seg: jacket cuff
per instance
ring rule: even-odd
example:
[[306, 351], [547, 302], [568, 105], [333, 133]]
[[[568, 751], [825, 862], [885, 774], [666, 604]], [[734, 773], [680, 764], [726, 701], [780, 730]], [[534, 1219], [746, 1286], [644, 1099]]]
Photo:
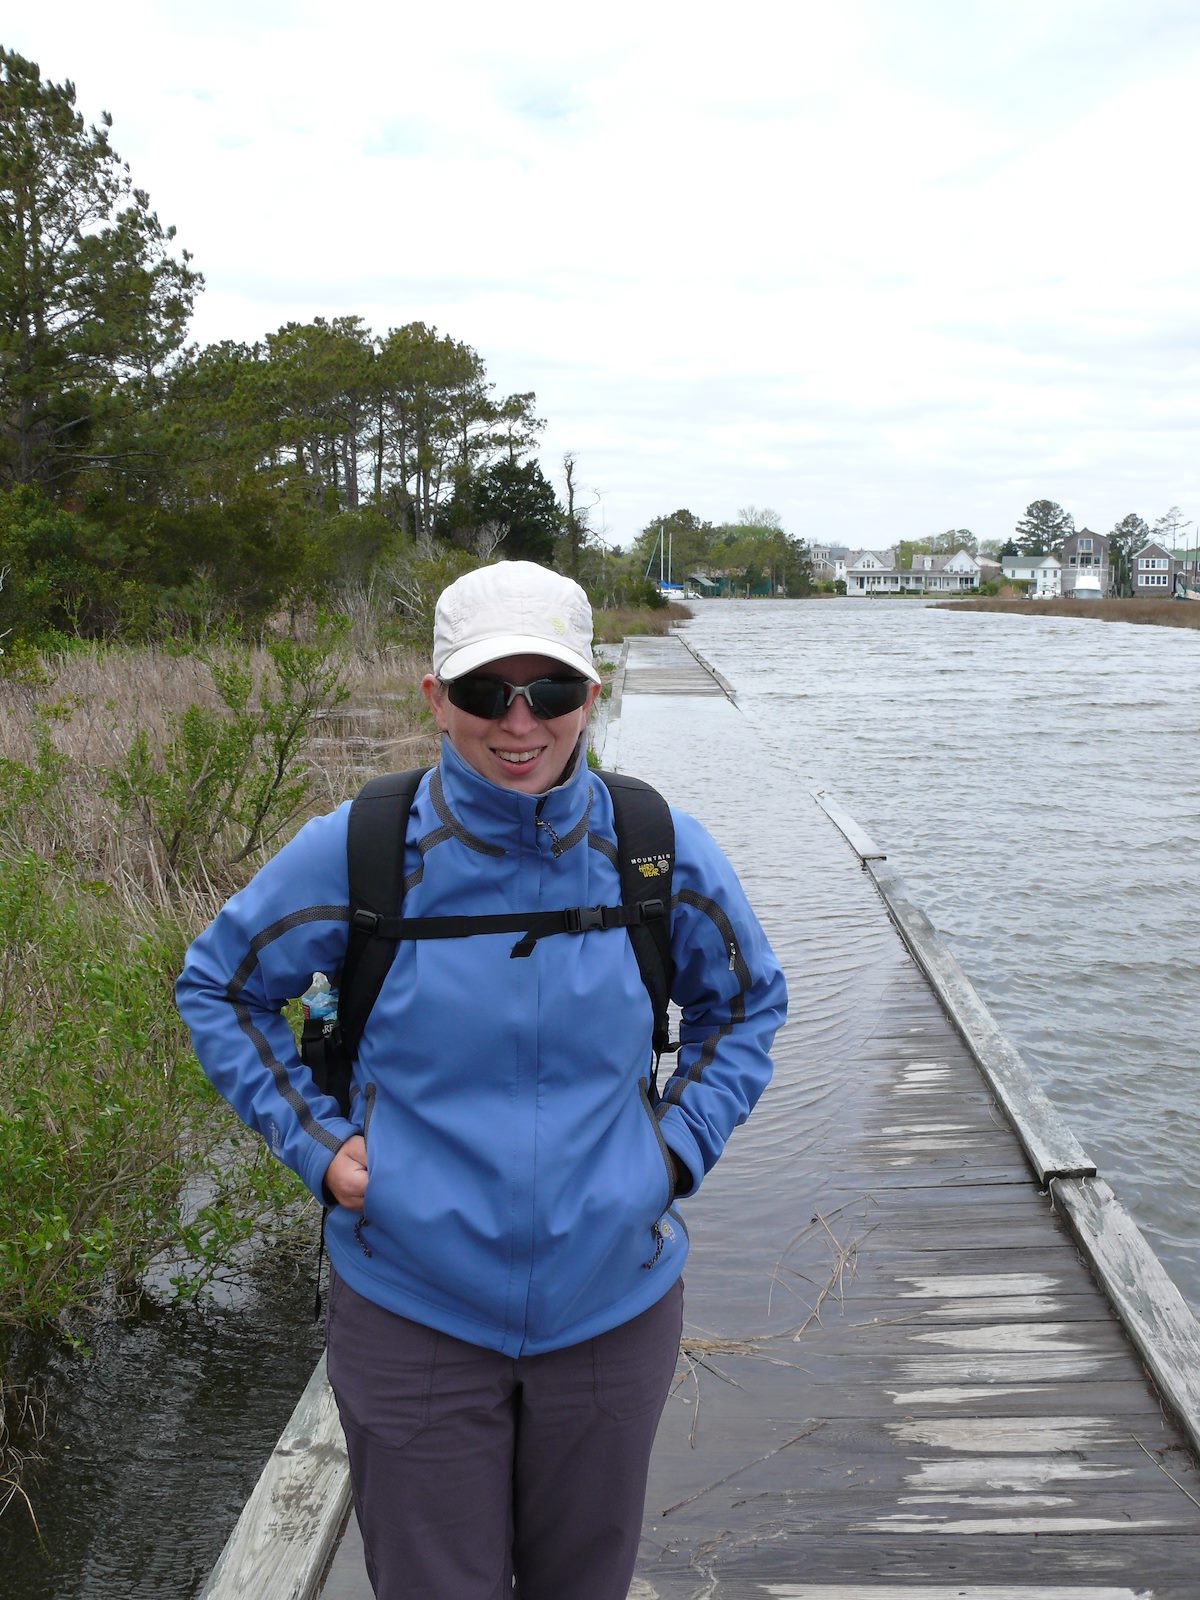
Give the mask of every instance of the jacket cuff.
[[328, 1206], [330, 1201], [324, 1186], [325, 1176], [333, 1157], [345, 1142], [362, 1131], [347, 1119], [335, 1118], [329, 1122], [321, 1124], [323, 1131], [332, 1136], [336, 1142], [331, 1146], [323, 1142], [313, 1142], [308, 1156], [299, 1170], [299, 1176], [321, 1206]]
[[660, 1120], [660, 1131], [669, 1150], [681, 1169], [680, 1180], [675, 1189], [675, 1198], [685, 1198], [695, 1193], [699, 1187], [705, 1172], [703, 1160], [698, 1146], [682, 1116], [675, 1107], [669, 1107]]

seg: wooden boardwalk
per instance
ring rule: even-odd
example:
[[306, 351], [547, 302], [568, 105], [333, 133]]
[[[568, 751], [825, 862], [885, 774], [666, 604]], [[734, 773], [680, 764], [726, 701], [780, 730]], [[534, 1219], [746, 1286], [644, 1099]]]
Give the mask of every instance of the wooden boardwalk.
[[[1010, 1091], [990, 1088], [905, 945], [860, 858], [705, 668], [677, 640], [631, 641], [623, 694], [610, 716], [605, 762], [646, 777], [704, 820], [734, 860], [789, 975], [793, 1013], [776, 1046], [776, 1077], [760, 1107], [685, 1212], [692, 1238], [680, 1373], [655, 1449], [634, 1600], [1196, 1600], [1200, 1593], [1200, 1475], [1187, 1438], [1166, 1415], [1139, 1357], [1067, 1228], [1068, 1215], [1087, 1237], [1089, 1208], [1097, 1213], [1096, 1237], [1133, 1235], [1069, 1135], [1052, 1124], [1027, 1130], [1065, 1173], [1046, 1194], [999, 1105]], [[1110, 1280], [1134, 1264], [1124, 1309], [1188, 1380], [1196, 1374], [1194, 1327], [1137, 1252], [1113, 1256]], [[368, 1600], [354, 1532], [339, 1546], [322, 1600]], [[313, 1589], [213, 1587], [212, 1597], [254, 1592], [274, 1600]]]

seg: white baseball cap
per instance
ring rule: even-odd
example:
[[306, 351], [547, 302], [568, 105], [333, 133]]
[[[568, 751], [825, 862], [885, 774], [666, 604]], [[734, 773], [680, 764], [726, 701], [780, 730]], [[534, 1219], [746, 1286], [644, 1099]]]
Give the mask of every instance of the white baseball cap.
[[510, 655], [535, 654], [553, 658], [599, 684], [600, 678], [592, 663], [592, 612], [586, 593], [575, 581], [528, 561], [504, 561], [467, 573], [446, 588], [436, 602], [432, 670], [442, 681], [454, 680], [490, 662]]

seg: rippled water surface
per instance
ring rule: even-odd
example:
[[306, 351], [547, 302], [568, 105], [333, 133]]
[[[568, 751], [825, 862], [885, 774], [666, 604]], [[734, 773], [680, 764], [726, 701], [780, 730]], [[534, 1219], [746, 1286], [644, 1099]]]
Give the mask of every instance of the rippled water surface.
[[162, 1311], [136, 1324], [102, 1327], [93, 1334], [88, 1357], [50, 1356], [40, 1367], [52, 1419], [42, 1449], [46, 1466], [27, 1480], [42, 1540], [38, 1541], [24, 1503], [14, 1500], [0, 1519], [0, 1595], [6, 1600], [184, 1600], [200, 1591], [321, 1350], [321, 1331], [313, 1319], [312, 1251], [296, 1257], [289, 1251], [264, 1254], [231, 1308], [194, 1312]]
[[890, 856], [1085, 1147], [1137, 1219], [1193, 1307], [1200, 1308], [1200, 1069], [1196, 1060], [1200, 1021], [1200, 868], [1196, 843], [1200, 806], [1200, 748], [1195, 705], [1200, 682], [1200, 631], [1060, 618], [944, 610], [913, 602], [825, 601], [699, 603], [685, 636], [735, 687], [741, 709], [761, 733], [762, 760], [789, 768], [798, 786], [830, 786]]

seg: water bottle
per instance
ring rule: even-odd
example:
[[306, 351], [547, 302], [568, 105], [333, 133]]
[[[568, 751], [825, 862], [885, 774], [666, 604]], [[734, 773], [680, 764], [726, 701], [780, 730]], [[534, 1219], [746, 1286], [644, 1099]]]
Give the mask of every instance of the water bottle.
[[305, 1021], [320, 1022], [322, 1034], [330, 1034], [337, 1020], [338, 990], [332, 986], [328, 977], [323, 973], [315, 972], [310, 986], [300, 998]]

